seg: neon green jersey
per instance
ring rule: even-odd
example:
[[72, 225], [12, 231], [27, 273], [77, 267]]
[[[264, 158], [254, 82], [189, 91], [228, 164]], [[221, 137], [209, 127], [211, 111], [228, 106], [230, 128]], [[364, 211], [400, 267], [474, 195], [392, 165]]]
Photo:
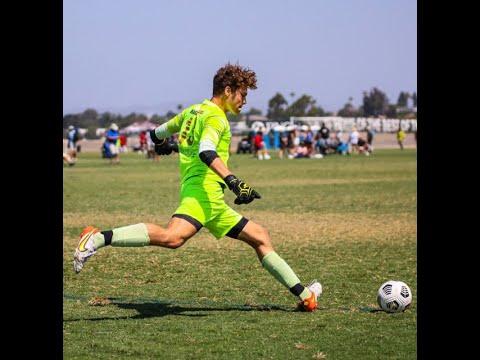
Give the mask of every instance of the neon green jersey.
[[204, 182], [210, 182], [210, 180], [223, 183], [223, 180], [202, 161], [199, 156], [200, 143], [210, 145], [209, 149], [214, 149], [226, 166], [229, 158], [229, 150], [231, 138], [230, 126], [224, 111], [211, 101], [206, 99], [200, 104], [193, 105], [185, 109], [179, 114], [167, 122], [166, 126], [169, 133], [179, 133], [179, 152], [181, 183], [192, 177], [201, 177]]

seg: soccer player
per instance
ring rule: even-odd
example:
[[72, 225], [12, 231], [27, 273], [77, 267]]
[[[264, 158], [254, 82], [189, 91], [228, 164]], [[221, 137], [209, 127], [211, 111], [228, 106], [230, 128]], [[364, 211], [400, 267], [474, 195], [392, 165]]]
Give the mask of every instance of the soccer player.
[[[183, 245], [204, 226], [218, 239], [226, 236], [243, 241], [254, 249], [263, 267], [276, 279], [300, 299], [299, 309], [306, 311], [314, 311], [317, 307], [317, 299], [321, 292], [321, 284], [315, 281], [305, 287], [290, 267], [274, 250], [267, 230], [236, 212], [224, 202], [224, 191], [227, 187], [236, 194], [235, 204], [246, 204], [261, 198], [260, 194], [245, 182], [234, 175], [227, 167], [231, 135], [229, 123], [226, 116], [227, 111], [237, 115], [246, 101], [248, 89], [256, 89], [256, 74], [251, 70], [237, 65], [227, 64], [218, 70], [213, 80], [213, 95], [211, 99], [187, 108], [167, 122], [150, 131], [150, 137], [155, 143], [155, 151], [161, 155], [168, 155], [175, 151], [179, 152], [180, 171], [181, 177], [180, 204], [168, 224], [166, 228], [150, 223], [141, 223], [102, 231], [92, 226], [88, 226], [82, 231], [78, 245], [74, 254], [74, 270], [79, 273], [87, 260], [99, 249], [106, 246], [133, 247], [152, 245], [175, 249]], [[179, 133], [178, 145], [167, 140], [173, 133]]]

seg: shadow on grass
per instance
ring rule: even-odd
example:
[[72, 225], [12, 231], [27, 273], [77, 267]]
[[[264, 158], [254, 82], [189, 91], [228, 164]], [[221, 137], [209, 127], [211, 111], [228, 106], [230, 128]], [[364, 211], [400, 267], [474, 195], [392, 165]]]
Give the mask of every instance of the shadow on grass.
[[204, 312], [238, 311], [274, 311], [293, 312], [297, 310], [289, 307], [283, 307], [275, 304], [261, 305], [239, 305], [231, 304], [223, 306], [210, 306], [206, 305], [202, 306], [188, 305], [190, 304], [181, 305], [170, 302], [155, 302], [129, 303], [115, 300], [115, 298], [110, 298], [111, 302], [109, 306], [113, 305], [121, 309], [132, 310], [136, 310], [138, 314], [131, 316], [86, 318], [68, 319], [64, 319], [64, 322], [87, 321], [120, 320], [118, 319], [143, 319], [157, 317], [161, 317], [171, 315], [175, 316], [204, 317], [210, 315]]

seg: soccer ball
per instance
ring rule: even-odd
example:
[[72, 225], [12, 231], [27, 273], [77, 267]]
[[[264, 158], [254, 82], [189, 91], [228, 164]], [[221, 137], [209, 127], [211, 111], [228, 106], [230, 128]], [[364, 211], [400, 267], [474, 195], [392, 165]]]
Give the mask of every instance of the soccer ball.
[[410, 289], [407, 284], [401, 281], [395, 281], [391, 280], [386, 282], [381, 285], [378, 291], [377, 297], [377, 301], [382, 310], [391, 313], [402, 312], [410, 306], [412, 299], [412, 294]]

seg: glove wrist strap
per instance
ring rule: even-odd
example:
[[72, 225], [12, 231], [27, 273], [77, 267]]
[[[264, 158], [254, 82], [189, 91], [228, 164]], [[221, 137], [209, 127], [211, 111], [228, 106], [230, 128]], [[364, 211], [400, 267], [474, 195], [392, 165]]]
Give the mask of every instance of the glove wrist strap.
[[237, 177], [235, 175], [231, 174], [229, 175], [228, 175], [223, 179], [225, 183], [226, 183], [229, 188], [229, 189], [233, 189], [232, 188], [231, 182], [237, 179]]
[[158, 139], [155, 133], [155, 130], [150, 130], [149, 132], [151, 140], [155, 143], [153, 144], [157, 144], [159, 145], [165, 142], [165, 139]]

